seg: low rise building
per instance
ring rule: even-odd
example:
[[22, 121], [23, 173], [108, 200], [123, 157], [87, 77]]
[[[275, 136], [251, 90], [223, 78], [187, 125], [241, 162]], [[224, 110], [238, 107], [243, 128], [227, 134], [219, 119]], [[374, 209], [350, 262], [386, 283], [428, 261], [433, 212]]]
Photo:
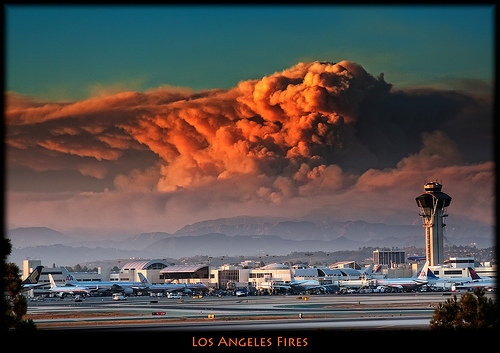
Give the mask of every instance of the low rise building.
[[184, 283], [188, 284], [193, 283], [202, 283], [208, 285], [209, 283], [209, 265], [174, 265], [163, 268], [159, 273], [160, 274], [159, 278], [162, 283]]
[[[159, 259], [154, 259], [152, 260], [144, 260], [132, 261], [125, 264], [120, 270], [118, 277], [118, 281], [123, 281], [140, 282], [139, 273], [142, 273], [152, 284], [159, 283], [164, 283], [164, 281], [160, 279], [160, 271], [165, 268], [170, 264], [163, 260]], [[111, 275], [112, 279], [116, 279], [116, 276], [112, 276]]]

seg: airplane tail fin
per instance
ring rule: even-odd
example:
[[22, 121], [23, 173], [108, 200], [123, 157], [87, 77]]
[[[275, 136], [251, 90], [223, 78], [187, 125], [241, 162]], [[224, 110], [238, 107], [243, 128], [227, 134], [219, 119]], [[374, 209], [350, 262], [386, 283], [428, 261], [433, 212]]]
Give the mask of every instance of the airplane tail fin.
[[43, 268], [43, 266], [37, 266], [28, 276], [22, 283], [23, 285], [26, 284], [37, 284]]
[[427, 278], [427, 272], [429, 263], [430, 262], [426, 261], [422, 268], [418, 271], [417, 272], [414, 277], [416, 276], [419, 279], [426, 280]]
[[63, 266], [62, 268], [61, 266], [61, 271], [63, 275], [64, 280], [66, 283], [70, 283], [73, 284], [77, 282], [76, 278]]
[[427, 271], [427, 276], [430, 278], [437, 278], [433, 272], [429, 267]]
[[139, 273], [140, 282], [148, 287], [152, 285], [150, 281], [141, 273]]
[[475, 272], [475, 270], [470, 267], [468, 269], [471, 277], [472, 279], [473, 280], [477, 280], [482, 278]]
[[381, 273], [382, 269], [382, 265], [377, 265], [377, 267], [373, 273]]
[[371, 275], [373, 271], [374, 265], [375, 264], [371, 264], [362, 271], [362, 275]]
[[50, 275], [49, 273], [49, 277], [50, 283], [51, 288], [57, 287], [54, 280], [51, 273]]

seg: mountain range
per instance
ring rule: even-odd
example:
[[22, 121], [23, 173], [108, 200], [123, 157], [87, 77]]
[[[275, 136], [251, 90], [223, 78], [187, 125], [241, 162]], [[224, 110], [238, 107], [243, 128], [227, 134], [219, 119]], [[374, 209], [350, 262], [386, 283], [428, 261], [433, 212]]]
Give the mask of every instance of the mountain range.
[[[283, 255], [296, 251], [323, 251], [328, 252], [357, 249], [364, 246], [379, 247], [395, 247], [399, 248], [412, 246], [425, 247], [423, 229], [421, 225], [392, 225], [381, 223], [371, 223], [359, 220], [346, 222], [290, 220], [279, 218], [241, 216], [198, 222], [184, 227], [174, 233], [158, 232], [142, 233], [120, 240], [85, 241], [49, 228], [37, 227], [9, 229], [6, 236], [11, 240], [13, 247], [9, 260], [19, 264], [27, 257], [41, 259], [43, 264], [54, 264], [72, 266], [80, 262], [116, 258], [140, 257], [145, 258], [178, 258], [197, 255], [219, 256], [226, 255], [234, 256], [267, 255]], [[457, 227], [447, 227], [445, 235], [445, 244], [456, 245], [469, 245], [474, 242], [477, 247], [492, 247], [495, 227], [477, 226]]]

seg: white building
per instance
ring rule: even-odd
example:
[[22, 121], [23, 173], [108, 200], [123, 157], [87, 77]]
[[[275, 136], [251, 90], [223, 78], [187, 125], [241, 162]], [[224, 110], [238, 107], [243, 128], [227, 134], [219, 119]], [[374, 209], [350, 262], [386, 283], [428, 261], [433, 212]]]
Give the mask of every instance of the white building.
[[169, 264], [163, 260], [157, 259], [151, 260], [144, 260], [132, 261], [125, 264], [121, 269], [118, 275], [114, 274], [111, 274], [111, 280], [126, 281], [136, 282], [140, 282], [139, 272], [142, 273], [150, 282], [154, 284], [159, 283], [164, 283], [164, 280], [160, 280], [160, 271], [165, 268], [169, 266]]
[[342, 280], [355, 278], [356, 279], [360, 277], [360, 271], [351, 268], [335, 269], [319, 267], [306, 267], [300, 266], [291, 268], [285, 264], [274, 263], [258, 268], [244, 268], [238, 265], [225, 265], [210, 271], [210, 285], [217, 288], [224, 289], [230, 289], [246, 287], [253, 287], [257, 289], [269, 288], [277, 284], [287, 284], [294, 280], [308, 280], [313, 279], [322, 284], [329, 285], [338, 283], [339, 278]]

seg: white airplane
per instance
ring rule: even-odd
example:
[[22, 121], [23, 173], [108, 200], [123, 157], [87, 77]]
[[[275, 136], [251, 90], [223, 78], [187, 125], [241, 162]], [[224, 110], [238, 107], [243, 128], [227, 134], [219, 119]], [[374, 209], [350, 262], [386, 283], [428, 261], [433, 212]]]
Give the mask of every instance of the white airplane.
[[372, 264], [368, 266], [361, 272], [361, 277], [367, 278], [371, 278], [372, 274], [373, 274], [374, 264]]
[[66, 283], [73, 286], [83, 286], [89, 288], [91, 292], [104, 292], [109, 291], [113, 293], [119, 292], [123, 292], [125, 294], [131, 294], [138, 290], [146, 288], [146, 282], [141, 277], [141, 282], [129, 282], [123, 281], [111, 282], [89, 281], [78, 281], [65, 267], [61, 267], [62, 272]]
[[429, 263], [427, 261], [422, 268], [413, 276], [410, 278], [381, 279], [377, 279], [376, 282], [377, 286], [381, 287], [390, 288], [394, 288], [402, 290], [408, 291], [416, 289], [421, 286], [428, 283], [427, 276], [427, 271]]
[[140, 276], [141, 282], [145, 282], [145, 288], [148, 292], [157, 293], [171, 292], [175, 291], [180, 292], [184, 291], [187, 287], [186, 284], [175, 284], [171, 283], [159, 284], [153, 284], [141, 273], [139, 273], [139, 278]]
[[[374, 274], [373, 272], [374, 264], [371, 264], [362, 271], [360, 276], [356, 279], [351, 279], [351, 278], [344, 280], [339, 280], [338, 283], [339, 287], [354, 288], [361, 288], [373, 286], [376, 282], [376, 280], [372, 278]], [[376, 269], [379, 270], [380, 268]]]
[[481, 278], [472, 268], [469, 268], [469, 271], [471, 274], [472, 281], [461, 283], [454, 284], [451, 288], [452, 292], [463, 289], [468, 291], [472, 291], [476, 288], [484, 288], [489, 289], [496, 290], [497, 282], [496, 284], [496, 279], [488, 277]]
[[52, 274], [49, 274], [50, 283], [51, 287], [50, 287], [49, 291], [54, 293], [62, 297], [66, 294], [75, 295], [79, 294], [83, 294], [84, 295], [89, 293], [90, 292], [89, 288], [81, 286], [57, 286], [52, 276]]
[[339, 287], [354, 288], [363, 288], [376, 286], [376, 279], [364, 278], [360, 279], [338, 280]]
[[475, 270], [469, 267], [469, 271], [471, 275], [472, 280], [476, 282], [489, 282], [493, 281], [493, 278], [485, 276], [484, 277], [480, 277], [475, 271]]
[[138, 273], [141, 280], [141, 284], [143, 281], [145, 284], [145, 289], [150, 292], [155, 293], [172, 292], [176, 291], [177, 292], [182, 292], [194, 290], [199, 290], [203, 291], [208, 289], [205, 284], [199, 283], [182, 284], [178, 283], [178, 284], [173, 283], [157, 284], [152, 284], [142, 273]]
[[473, 281], [474, 279], [478, 279], [479, 277], [471, 267], [469, 267], [469, 273], [472, 275], [469, 277], [457, 277], [441, 278], [436, 276], [433, 271], [429, 268], [428, 267], [427, 274], [428, 286], [433, 286], [440, 285], [444, 287], [445, 284], [453, 285], [453, 284]]
[[25, 291], [42, 286], [46, 285], [46, 283], [38, 283], [43, 267], [44, 266], [37, 266], [27, 277], [22, 283], [22, 287], [21, 291]]
[[373, 278], [383, 278], [382, 269], [382, 265], [377, 265], [377, 267], [372, 271], [371, 276]]
[[263, 283], [258, 287], [269, 289], [277, 289], [275, 288], [282, 289], [291, 290], [294, 292], [302, 292], [312, 290], [317, 290], [322, 292], [326, 292], [329, 288], [335, 285], [320, 284], [318, 280], [313, 279], [303, 280], [295, 280], [292, 269], [290, 267], [290, 273], [291, 281], [287, 283], [281, 284], [267, 283]]

